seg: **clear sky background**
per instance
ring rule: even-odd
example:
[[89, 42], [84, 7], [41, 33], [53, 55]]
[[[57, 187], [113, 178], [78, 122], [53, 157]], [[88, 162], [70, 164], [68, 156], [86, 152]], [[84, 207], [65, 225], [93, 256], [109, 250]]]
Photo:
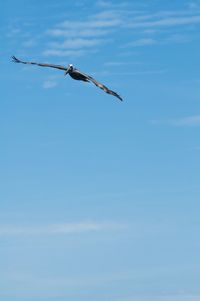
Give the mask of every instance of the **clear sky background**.
[[[0, 80], [1, 84], [0, 125], [0, 300], [8, 301], [200, 301], [200, 238], [200, 131], [200, 1], [192, 0], [112, 1], [16, 0], [5, 0], [0, 2]], [[92, 84], [75, 81], [58, 70], [11, 63], [11, 54], [25, 60], [56, 63], [67, 65], [71, 63], [117, 92], [124, 98], [124, 102], [103, 92]]]

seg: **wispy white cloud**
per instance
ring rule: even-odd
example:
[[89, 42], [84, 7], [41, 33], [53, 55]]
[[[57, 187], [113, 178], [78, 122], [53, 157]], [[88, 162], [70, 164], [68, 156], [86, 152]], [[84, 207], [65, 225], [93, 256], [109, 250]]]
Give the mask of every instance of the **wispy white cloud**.
[[176, 44], [177, 44], [190, 42], [189, 41], [192, 39], [187, 35], [183, 34], [171, 34], [173, 35], [168, 34], [166, 36], [156, 40], [154, 37], [154, 39], [150, 38], [144, 38], [140, 39], [130, 42], [122, 47], [122, 48], [127, 47], [142, 47], [156, 45]]
[[45, 89], [49, 89], [53, 88], [57, 86], [57, 82], [52, 80], [47, 80], [43, 82], [43, 88]]
[[165, 74], [166, 72], [166, 70], [162, 69], [155, 70], [151, 69], [153, 70], [148, 69], [150, 70], [131, 71], [124, 71], [116, 72], [108, 71], [106, 70], [97, 72], [93, 72], [93, 75], [102, 76], [133, 76], [148, 75], [146, 76], [153, 75], [158, 75]]
[[21, 34], [21, 28], [20, 30], [19, 26], [15, 28], [11, 28], [9, 29], [7, 34], [6, 35], [7, 37], [12, 38], [17, 36]]
[[[147, 12], [141, 14], [136, 16], [131, 17], [127, 17], [127, 21], [123, 23], [122, 28], [124, 27], [130, 30], [134, 30], [135, 37], [136, 37], [134, 41], [130, 41], [121, 47], [145, 47], [151, 45], [162, 45], [180, 43], [188, 43], [196, 37], [194, 34], [195, 31], [200, 24], [200, 11], [189, 10], [183, 9], [184, 10], [164, 11], [160, 11], [148, 14]], [[178, 31], [174, 32], [174, 27], [178, 27]], [[136, 29], [138, 33], [135, 33]]]
[[76, 29], [81, 31], [82, 29], [101, 28], [115, 27], [117, 25], [121, 24], [122, 21], [113, 14], [107, 12], [106, 15], [104, 11], [104, 15], [102, 14], [97, 14], [93, 16], [88, 20], [84, 21], [65, 21], [59, 24], [57, 27], [62, 28], [67, 30], [70, 29]]
[[67, 30], [62, 28], [56, 28], [54, 29], [48, 30], [47, 33], [49, 36], [56, 37], [70, 38], [85, 37], [96, 37], [105, 35], [109, 33], [110, 32], [106, 29], [98, 29], [88, 28], [84, 29], [83, 27], [77, 34], [77, 30], [72, 28], [70, 29], [68, 28]]
[[174, 126], [200, 126], [200, 115], [194, 115], [192, 116], [191, 116], [180, 118], [171, 119], [163, 121], [159, 120], [152, 120], [152, 123], [155, 124], [164, 124]]
[[195, 11], [200, 9], [200, 1], [198, 0], [194, 1], [189, 1], [187, 4], [188, 8], [192, 10], [196, 10]]
[[37, 45], [37, 44], [36, 40], [31, 38], [32, 39], [28, 39], [22, 43], [23, 46], [27, 48], [30, 48]]
[[[41, 53], [45, 56], [49, 56], [66, 57], [79, 57], [84, 55], [85, 54], [85, 50], [68, 50], [52, 49], [48, 49], [42, 52], [44, 53]], [[87, 49], [87, 53], [91, 53], [91, 49], [89, 52]]]
[[112, 222], [96, 222], [84, 221], [84, 222], [62, 223], [57, 224], [41, 225], [28, 226], [8, 225], [0, 225], [0, 236], [22, 236], [26, 235], [30, 236], [35, 235], [57, 235], [61, 234], [65, 235], [70, 234], [101, 231], [118, 229], [124, 227], [124, 225]]
[[107, 1], [101, 0], [100, 0], [96, 2], [96, 5], [103, 8], [111, 8], [115, 7], [116, 9], [116, 7], [121, 8], [126, 7], [130, 4], [128, 2], [124, 1], [121, 3]]
[[[46, 31], [46, 34], [50, 37], [52, 41], [48, 43], [48, 49], [44, 51], [44, 55], [51, 55], [60, 56], [65, 54], [57, 50], [67, 51], [72, 50], [71, 54], [73, 54], [75, 50], [85, 50], [85, 48], [98, 51], [98, 47], [110, 41], [109, 34], [122, 23], [122, 21], [119, 15], [116, 11], [106, 10], [92, 15], [87, 17], [83, 20], [67, 20], [57, 24], [52, 28]], [[80, 56], [86, 53], [84, 52], [79, 52]], [[75, 52], [75, 57], [77, 54]]]
[[111, 2], [106, 1], [102, 0], [98, 1], [97, 0], [96, 4], [101, 7], [106, 8], [110, 7], [111, 4], [112, 6]]
[[173, 44], [186, 43], [191, 41], [191, 37], [189, 35], [181, 34], [172, 34], [170, 35], [164, 39], [161, 43], [164, 44]]
[[168, 122], [172, 125], [181, 126], [200, 126], [200, 115], [194, 115], [196, 116], [191, 116], [182, 118], [174, 119], [173, 121], [173, 119]]
[[141, 65], [142, 63], [138, 61], [137, 63], [137, 61], [133, 62], [121, 61], [112, 61], [108, 62], [103, 63], [105, 64], [103, 65], [108, 66], [118, 67], [128, 65]]
[[183, 25], [195, 24], [200, 23], [200, 17], [199, 15], [196, 15], [192, 16], [179, 16], [173, 17], [163, 18], [159, 20], [155, 20], [146, 22], [138, 22], [136, 19], [136, 22], [129, 23], [128, 22], [127, 27], [136, 28], [143, 28], [162, 27], [171, 27]]
[[137, 47], [144, 46], [153, 45], [157, 43], [157, 41], [153, 39], [149, 38], [142, 38], [144, 39], [139, 39], [131, 42], [126, 45], [127, 46]]
[[57, 42], [53, 43], [50, 44], [51, 47], [57, 49], [82, 49], [86, 47], [90, 47], [98, 45], [102, 43], [103, 41], [99, 39], [92, 39], [80, 38], [77, 38], [73, 39], [69, 39], [64, 41], [60, 43]]
[[[48, 30], [46, 34], [55, 40], [48, 44], [48, 50], [43, 51], [45, 55], [63, 56], [68, 54], [57, 50], [69, 51], [69, 49], [75, 49], [84, 50], [85, 48], [97, 50], [100, 46], [114, 40], [110, 38], [117, 29], [126, 30], [129, 28], [130, 32], [136, 28], [144, 30], [139, 32], [135, 41], [130, 41], [123, 45], [129, 47], [141, 47], [159, 44], [189, 42], [191, 40], [183, 34], [180, 33], [175, 35], [167, 33], [165, 37], [153, 38], [148, 36], [152, 34], [159, 36], [161, 29], [166, 27], [168, 28], [176, 26], [193, 25], [200, 23], [200, 15], [196, 14], [193, 12], [185, 10], [181, 11], [161, 11], [149, 14], [145, 11], [140, 11], [140, 13], [136, 13], [134, 9], [130, 10], [127, 9], [127, 2], [125, 10], [120, 7], [112, 6], [112, 3], [105, 1], [100, 1], [96, 4], [104, 9], [103, 10], [86, 18], [85, 20], [67, 20], [57, 24], [54, 28]], [[86, 54], [86, 52], [79, 52], [79, 56]], [[74, 52], [74, 57], [78, 54]]]
[[[84, 15], [78, 19], [74, 18], [65, 20], [63, 16], [60, 22], [56, 23], [42, 32], [41, 32], [37, 41], [38, 46], [43, 42], [43, 47], [42, 54], [46, 56], [55, 56], [60, 57], [65, 56], [78, 57], [90, 54], [90, 51], [98, 51], [109, 43], [115, 43], [119, 38], [118, 31], [123, 38], [117, 45], [116, 49], [127, 47], [144, 47], [169, 44], [190, 42], [194, 37], [191, 33], [194, 33], [200, 24], [200, 10], [198, 10], [199, 5], [199, 1], [192, 1], [188, 3], [189, 8], [183, 5], [182, 9], [178, 10], [165, 10], [161, 11], [157, 10], [151, 11], [148, 5], [141, 5], [138, 11], [130, 2], [116, 3], [101, 0], [96, 2], [92, 13]], [[12, 38], [18, 36], [22, 38], [21, 46], [25, 48], [36, 47], [36, 43], [32, 38], [29, 31], [27, 36], [26, 28], [22, 28], [18, 21], [17, 26], [10, 28], [8, 35]], [[174, 27], [179, 27], [178, 32], [174, 33]]]
[[193, 147], [193, 151], [194, 150], [200, 151], [200, 146], [195, 146], [197, 147]]
[[75, 57], [79, 57], [83, 55], [87, 52], [87, 53], [96, 52], [95, 47], [105, 42], [105, 40], [90, 38], [72, 38], [70, 39], [64, 40], [60, 42], [53, 42], [49, 43], [49, 47], [47, 50], [43, 51], [43, 55], [46, 56], [55, 56], [60, 57], [64, 56]]

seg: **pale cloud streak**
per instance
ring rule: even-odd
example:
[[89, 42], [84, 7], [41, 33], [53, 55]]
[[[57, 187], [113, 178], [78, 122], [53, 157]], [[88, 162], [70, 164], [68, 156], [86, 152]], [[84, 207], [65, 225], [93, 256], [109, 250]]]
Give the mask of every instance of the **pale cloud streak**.
[[56, 28], [54, 29], [48, 30], [47, 33], [49, 36], [56, 37], [70, 38], [74, 38], [78, 36], [81, 37], [96, 37], [106, 35], [109, 31], [105, 29], [95, 29], [89, 28], [83, 29], [77, 33], [77, 30], [72, 28], [69, 29], [69, 27], [67, 30], [62, 28]]
[[53, 88], [57, 86], [57, 82], [52, 80], [46, 80], [45, 82], [44, 80], [43, 87], [45, 89], [49, 89]]
[[115, 11], [106, 10], [92, 15], [82, 20], [70, 20], [72, 21], [67, 20], [57, 24], [52, 28], [46, 31], [46, 35], [52, 40], [48, 44], [48, 49], [43, 52], [44, 55], [67, 56], [69, 51], [71, 50], [71, 56], [77, 56], [77, 50], [79, 50], [79, 56], [84, 55], [86, 48], [88, 54], [88, 50], [97, 51], [101, 45], [108, 43], [110, 40], [110, 35], [112, 31], [121, 25], [122, 21], [118, 13]]
[[9, 225], [0, 225], [0, 236], [25, 236], [58, 235], [62, 235], [75, 234], [91, 232], [97, 232], [107, 230], [112, 230], [119, 229], [125, 226], [121, 225], [123, 224], [119, 224], [111, 222], [95, 222], [85, 221], [83, 222], [61, 223], [56, 224], [42, 225], [27, 226]]
[[146, 46], [153, 45], [157, 43], [157, 41], [151, 38], [142, 38], [144, 39], [139, 39], [131, 42], [127, 44], [127, 46], [138, 47], [142, 46]]
[[[191, 1], [188, 10], [185, 5], [179, 10], [170, 10], [154, 11], [150, 10], [148, 5], [143, 6], [141, 5], [139, 10], [134, 7], [134, 5], [127, 2], [119, 5], [108, 1], [97, 1], [92, 13], [80, 16], [78, 19], [74, 18], [68, 19], [62, 19], [39, 34], [40, 38], [37, 42], [32, 39], [32, 35], [24, 36], [24, 32], [19, 26], [15, 29], [10, 30], [10, 36], [23, 35], [22, 45], [24, 49], [34, 47], [41, 43], [41, 37], [44, 38], [43, 50], [41, 51], [44, 56], [67, 57], [79, 57], [89, 55], [94, 52], [95, 53], [99, 51], [108, 44], [115, 44], [116, 46], [114, 50], [118, 50], [118, 53], [122, 53], [122, 48], [129, 47], [129, 48], [155, 46], [160, 45], [180, 43], [187, 43], [198, 36], [193, 34], [197, 31], [197, 28], [200, 24], [200, 12], [196, 1]], [[125, 37], [119, 42], [119, 35]], [[179, 28], [175, 33], [174, 28]]]
[[136, 28], [143, 28], [162, 27], [171, 27], [183, 25], [193, 25], [199, 23], [200, 23], [200, 17], [199, 15], [196, 15], [192, 16], [180, 16], [164, 18], [160, 20], [151, 21], [145, 22], [138, 22], [138, 21], [127, 24], [127, 27]]
[[175, 126], [191, 126], [189, 127], [196, 126], [200, 126], [200, 115], [192, 115], [194, 116], [189, 116], [181, 118], [167, 119], [169, 120], [164, 121], [156, 120], [152, 120], [152, 124], [159, 124]]
[[29, 48], [33, 47], [37, 45], [37, 43], [35, 39], [30, 39], [32, 38], [28, 39], [25, 41], [24, 41], [22, 45], [27, 48]]
[[[53, 49], [54, 48], [43, 51], [43, 55], [45, 56], [49, 56], [66, 57], [80, 57], [84, 55], [85, 54], [85, 50], [67, 50]], [[90, 50], [88, 51], [87, 52], [91, 53], [91, 50]]]
[[190, 116], [182, 118], [178, 118], [173, 120], [173, 119], [168, 122], [172, 125], [179, 126], [200, 126], [200, 115], [193, 115], [195, 116]]
[[102, 43], [102, 41], [98, 39], [92, 39], [80, 38], [76, 38], [74, 39], [70, 39], [63, 41], [65, 42], [60, 43], [56, 42], [51, 44], [52, 48], [61, 49], [81, 49], [87, 47], [92, 47], [98, 45]]
[[[143, 47], [160, 44], [159, 45], [179, 43], [185, 43], [191, 40], [186, 34], [184, 30], [176, 34], [172, 33], [170, 29], [177, 26], [183, 29], [186, 26], [200, 24], [200, 16], [197, 11], [193, 10], [167, 11], [160, 11], [152, 13], [147, 13], [148, 8], [139, 12], [132, 8], [128, 9], [127, 3], [125, 9], [115, 6], [112, 7], [110, 3], [105, 1], [99, 1], [98, 5], [102, 7], [102, 11], [87, 17], [83, 20], [67, 20], [57, 24], [54, 28], [47, 30], [46, 34], [53, 40], [48, 46], [48, 50], [44, 50], [43, 54], [48, 55], [63, 56], [68, 55], [68, 52], [63, 52], [72, 50], [71, 55], [77, 56], [76, 50], [85, 50], [85, 49], [98, 51], [101, 46], [107, 44], [108, 42], [113, 43], [116, 31], [119, 30], [123, 33], [123, 31], [130, 31], [129, 40], [124, 44], [120, 44], [120, 47]], [[80, 57], [88, 52], [84, 51], [79, 53]], [[130, 41], [134, 36], [136, 36], [134, 40]], [[164, 36], [161, 35], [164, 29]], [[134, 33], [137, 28], [138, 32]], [[166, 33], [165, 29], [169, 29]], [[150, 37], [154, 34], [154, 38]]]
[[163, 38], [157, 39], [158, 40], [151, 38], [144, 38], [133, 41], [123, 46], [122, 48], [131, 47], [143, 47], [155, 45], [160, 45], [175, 44], [186, 43], [190, 41], [191, 40], [189, 36], [178, 34], [174, 34], [172, 35], [168, 35]]
[[192, 10], [199, 10], [200, 8], [200, 1], [198, 0], [196, 1], [190, 1], [188, 4], [188, 8]]

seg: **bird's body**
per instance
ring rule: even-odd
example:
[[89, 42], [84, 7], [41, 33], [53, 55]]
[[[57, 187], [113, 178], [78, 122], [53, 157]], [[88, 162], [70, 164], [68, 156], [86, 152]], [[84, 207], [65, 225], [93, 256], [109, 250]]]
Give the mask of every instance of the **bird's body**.
[[30, 62], [20, 60], [13, 56], [12, 58], [13, 62], [18, 63], [28, 64], [35, 65], [43, 67], [49, 67], [54, 68], [65, 71], [65, 75], [69, 74], [70, 76], [71, 77], [76, 80], [80, 80], [86, 82], [91, 82], [103, 90], [107, 93], [116, 97], [122, 101], [123, 99], [115, 92], [109, 89], [104, 85], [97, 81], [92, 77], [79, 71], [78, 69], [74, 68], [72, 64], [70, 64], [66, 67], [59, 65], [42, 63]]
[[71, 77], [76, 80], [81, 80], [87, 82], [89, 81], [87, 77], [83, 74], [82, 75], [79, 71], [78, 73], [78, 70], [74, 68], [73, 70], [68, 72]]

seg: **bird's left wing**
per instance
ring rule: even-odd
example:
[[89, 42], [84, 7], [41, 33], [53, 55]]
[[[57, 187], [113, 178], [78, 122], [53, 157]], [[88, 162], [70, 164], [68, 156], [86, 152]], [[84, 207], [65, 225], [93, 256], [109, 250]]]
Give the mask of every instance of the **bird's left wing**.
[[14, 56], [12, 56], [12, 61], [16, 63], [20, 63], [27, 64], [35, 65], [44, 67], [48, 67], [55, 68], [60, 70], [64, 70], [66, 71], [67, 69], [68, 68], [60, 65], [51, 64], [43, 63], [30, 62], [24, 61], [23, 61], [19, 59]]
[[97, 81], [92, 77], [84, 73], [83, 73], [76, 69], [76, 72], [84, 76], [90, 81], [95, 84], [95, 85], [101, 89], [105, 92], [116, 97], [122, 101], [123, 101], [123, 100], [120, 95], [113, 91], [109, 89], [104, 85], [101, 83]]

